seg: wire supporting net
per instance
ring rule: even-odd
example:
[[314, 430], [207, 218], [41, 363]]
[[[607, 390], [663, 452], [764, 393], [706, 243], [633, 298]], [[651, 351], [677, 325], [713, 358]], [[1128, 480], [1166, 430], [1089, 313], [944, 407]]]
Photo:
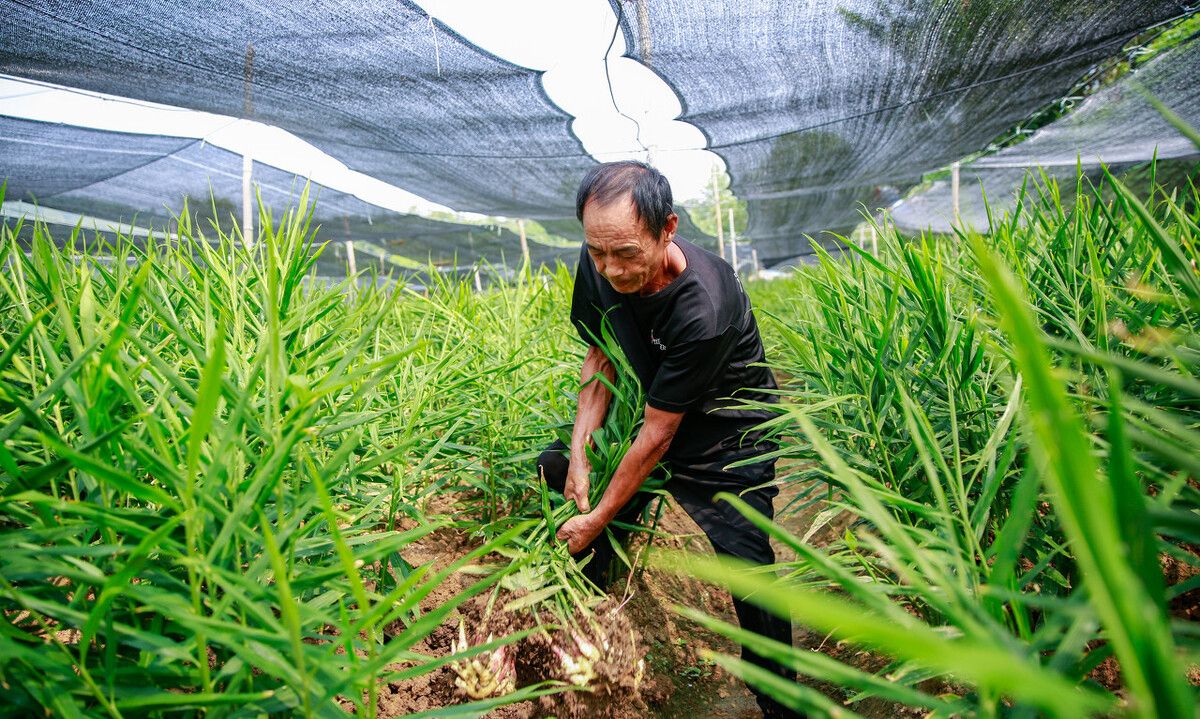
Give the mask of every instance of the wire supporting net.
[[[1014, 210], [1028, 173], [1032, 171], [1035, 179], [1074, 180], [1078, 168], [1091, 178], [1100, 175], [1102, 165], [1119, 168], [1154, 159], [1169, 160], [1200, 155], [1200, 149], [1165, 118], [1148, 98], [1152, 96], [1191, 127], [1200, 126], [1200, 38], [1193, 38], [1174, 50], [1154, 60], [1086, 99], [1074, 112], [1042, 128], [1027, 140], [980, 159], [961, 169], [959, 211], [963, 224], [986, 230], [989, 221], [984, 200], [996, 216]], [[954, 221], [951, 181], [941, 178], [924, 191], [897, 204], [890, 212], [897, 225], [911, 231], [950, 232]]]
[[250, 113], [256, 119], [290, 131], [355, 169], [459, 210], [535, 218], [572, 216], [574, 190], [584, 171], [595, 164], [569, 130], [570, 117], [551, 103], [542, 88], [540, 74], [505, 62], [464, 41], [410, 2], [391, 0], [282, 4], [265, 0], [204, 0], [184, 4], [159, 0], [0, 0], [0, 73], [237, 117]]
[[979, 149], [1036, 110], [1057, 99], [1094, 63], [1117, 52], [1137, 31], [1180, 14], [1185, 6], [1170, 0], [1102, 0], [1085, 4], [1069, 0], [949, 2], [942, 0], [842, 0], [838, 2], [657, 0], [647, 3], [649, 36], [642, 38], [631, 12], [623, 18], [631, 56], [644, 60], [676, 89], [685, 104], [683, 119], [699, 127], [729, 166], [735, 194], [748, 201], [750, 223], [746, 233], [753, 241], [766, 240], [800, 255], [810, 246], [805, 234], [857, 224], [863, 203], [871, 203], [882, 186], [904, 191], [919, 177]]

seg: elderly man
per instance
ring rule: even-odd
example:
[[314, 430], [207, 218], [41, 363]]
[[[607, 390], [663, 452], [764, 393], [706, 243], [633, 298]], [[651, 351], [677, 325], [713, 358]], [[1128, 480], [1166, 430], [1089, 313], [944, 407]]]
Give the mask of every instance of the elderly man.
[[[731, 408], [744, 399], [771, 401], [774, 379], [763, 365], [764, 351], [750, 304], [732, 268], [719, 257], [675, 236], [678, 221], [668, 180], [647, 164], [629, 161], [603, 164], [586, 173], [576, 196], [577, 212], [586, 237], [577, 270], [570, 318], [589, 347], [583, 363], [581, 389], [570, 448], [558, 442], [539, 457], [539, 473], [583, 512], [562, 525], [557, 535], [578, 558], [594, 554], [585, 571], [597, 584], [604, 585], [613, 554], [603, 530], [614, 520], [631, 524], [650, 498], [637, 492], [660, 460], [671, 468], [667, 490], [705, 532], [716, 552], [763, 565], [775, 561], [767, 536], [727, 503], [712, 499], [717, 492], [737, 493], [762, 514], [773, 517], [773, 459], [730, 468], [729, 464], [759, 456], [775, 447], [753, 428], [771, 415], [767, 412]], [[597, 346], [602, 316], [608, 316], [616, 337], [648, 394], [643, 426], [595, 507], [588, 506], [589, 466], [585, 450], [594, 431], [602, 425], [612, 394], [602, 382], [588, 382], [599, 372], [612, 379], [616, 370]], [[790, 623], [735, 597], [734, 607], [743, 628], [791, 644]], [[766, 717], [793, 716], [766, 696], [758, 699]], [[788, 671], [745, 649], [743, 658], [787, 677]]]

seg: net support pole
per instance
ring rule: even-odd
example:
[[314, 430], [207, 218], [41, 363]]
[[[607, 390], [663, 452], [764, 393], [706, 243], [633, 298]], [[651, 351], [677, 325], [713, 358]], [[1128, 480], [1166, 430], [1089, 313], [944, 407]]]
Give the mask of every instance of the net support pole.
[[756, 248], [751, 248], [751, 262], [752, 266], [751, 271], [751, 278], [757, 277], [760, 271], [759, 260], [757, 250]]
[[348, 217], [343, 216], [344, 242], [344, 246], [346, 250], [348, 266], [348, 277], [356, 277], [357, 273], [356, 258], [349, 226]]
[[725, 257], [725, 250], [723, 234], [721, 209], [720, 204], [720, 197], [716, 172], [714, 167], [712, 180], [716, 221], [716, 227], [718, 247], [718, 254], [723, 260]]
[[348, 269], [348, 277], [354, 277], [357, 275], [356, 259], [355, 250], [352, 241], [349, 239], [345, 239], [344, 244], [347, 253]]
[[530, 267], [530, 254], [526, 234], [525, 223], [523, 219], [518, 219], [518, 226], [523, 265], [526, 269]]
[[480, 272], [478, 265], [475, 266], [474, 273], [474, 285], [477, 293], [482, 293], [482, 288]]
[[951, 167], [951, 194], [953, 218], [953, 222], [956, 227], [961, 226], [960, 203], [960, 174], [961, 162], [955, 161]]
[[738, 267], [737, 250], [737, 241], [733, 215], [733, 208], [728, 208], [728, 222], [730, 245], [730, 259], [736, 275]]
[[241, 226], [244, 246], [248, 249], [252, 248], [254, 243], [252, 208], [252, 176], [253, 160], [249, 154], [243, 154], [242, 171], [242, 221]]
[[[242, 155], [242, 222], [241, 227], [244, 246], [249, 250], [254, 244], [252, 181], [253, 159], [248, 151]], [[252, 77], [253, 71], [254, 49], [252, 43], [248, 43], [244, 63], [244, 116], [248, 121], [253, 114]]]

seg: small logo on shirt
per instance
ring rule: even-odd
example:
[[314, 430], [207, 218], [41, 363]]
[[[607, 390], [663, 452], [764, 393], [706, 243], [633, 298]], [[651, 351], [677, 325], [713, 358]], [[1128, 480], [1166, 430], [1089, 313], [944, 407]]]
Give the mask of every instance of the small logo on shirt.
[[661, 351], [666, 351], [667, 348], [660, 338], [655, 337], [653, 329], [650, 332], [650, 340], [651, 344], [657, 347]]

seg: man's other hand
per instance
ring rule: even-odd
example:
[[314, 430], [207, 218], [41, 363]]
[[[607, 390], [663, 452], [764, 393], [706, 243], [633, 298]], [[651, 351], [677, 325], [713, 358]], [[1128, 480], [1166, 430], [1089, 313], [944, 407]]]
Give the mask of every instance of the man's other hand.
[[583, 551], [596, 539], [603, 530], [606, 524], [595, 514], [581, 514], [567, 520], [559, 529], [556, 535], [559, 540], [567, 542], [569, 552], [574, 555]]
[[590, 475], [591, 467], [583, 452], [577, 458], [576, 453], [572, 453], [564, 486], [563, 496], [568, 500], [574, 500], [580, 513], [587, 513], [591, 511], [588, 495], [590, 490]]

